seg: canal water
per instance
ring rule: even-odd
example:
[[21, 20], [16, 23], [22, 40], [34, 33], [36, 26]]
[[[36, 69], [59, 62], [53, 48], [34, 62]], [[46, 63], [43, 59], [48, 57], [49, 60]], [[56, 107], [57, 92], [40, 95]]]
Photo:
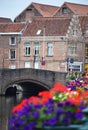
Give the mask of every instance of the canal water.
[[22, 99], [29, 97], [28, 93], [18, 93], [20, 94], [16, 94], [15, 96], [10, 96], [6, 97], [4, 96], [0, 96], [0, 130], [8, 130], [8, 122], [11, 116], [11, 112], [13, 107], [21, 102]]

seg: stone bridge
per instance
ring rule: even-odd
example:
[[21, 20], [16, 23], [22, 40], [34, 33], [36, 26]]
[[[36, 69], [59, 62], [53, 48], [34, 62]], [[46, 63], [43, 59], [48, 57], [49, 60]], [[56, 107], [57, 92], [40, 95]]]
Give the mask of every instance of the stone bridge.
[[22, 87], [20, 88], [25, 91], [25, 90], [29, 90], [33, 92], [35, 90], [41, 91], [42, 90], [48, 90], [53, 87], [53, 86], [56, 82], [60, 82], [64, 84], [65, 86], [66, 80], [66, 75], [67, 73], [58, 72], [54, 71], [43, 70], [37, 69], [28, 69], [22, 68], [24, 69], [0, 69], [0, 95], [1, 95], [5, 94], [6, 90], [10, 87], [15, 84]]

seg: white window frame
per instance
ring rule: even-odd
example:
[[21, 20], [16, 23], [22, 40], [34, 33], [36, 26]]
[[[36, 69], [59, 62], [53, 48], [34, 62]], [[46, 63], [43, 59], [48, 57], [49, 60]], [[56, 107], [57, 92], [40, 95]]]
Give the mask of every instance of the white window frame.
[[47, 56], [53, 56], [53, 44], [54, 43], [51, 42], [47, 43]]
[[[11, 41], [8, 43], [11, 43], [9, 44], [13, 46], [16, 45], [16, 37], [12, 36], [11, 36], [9, 41]], [[14, 42], [12, 42], [13, 40], [11, 39], [14, 39]]]
[[[15, 49], [11, 49], [9, 50], [9, 58], [10, 60], [15, 60], [16, 59], [16, 50]], [[14, 54], [12, 54], [14, 52]], [[14, 55], [13, 57], [12, 55]], [[14, 51], [12, 52], [12, 51]]]
[[30, 56], [30, 42], [26, 42], [25, 45], [25, 56]]

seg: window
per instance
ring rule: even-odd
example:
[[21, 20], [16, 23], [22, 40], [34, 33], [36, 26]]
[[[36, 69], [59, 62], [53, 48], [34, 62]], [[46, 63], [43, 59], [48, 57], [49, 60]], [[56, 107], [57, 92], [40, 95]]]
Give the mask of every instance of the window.
[[16, 38], [15, 37], [11, 37], [10, 40], [10, 45], [15, 45], [16, 43]]
[[39, 68], [39, 63], [40, 62], [36, 61], [34, 63], [34, 68], [37, 69]]
[[75, 28], [73, 31], [73, 35], [76, 36], [77, 34], [77, 30]]
[[15, 49], [10, 49], [10, 58], [11, 60], [15, 60]]
[[47, 46], [47, 55], [49, 56], [53, 56], [53, 43], [48, 43]]
[[77, 44], [75, 43], [69, 43], [68, 46], [68, 54], [74, 55], [77, 54]]
[[85, 47], [85, 58], [88, 58], [88, 44], [86, 44]]
[[25, 63], [25, 68], [30, 68], [30, 63], [31, 62], [27, 61]]
[[34, 55], [39, 55], [39, 44], [40, 43], [36, 42], [34, 44]]
[[26, 43], [25, 44], [25, 56], [29, 56], [30, 54], [30, 43], [28, 42]]
[[12, 69], [16, 69], [16, 66], [14, 65], [10, 65], [9, 68]]
[[62, 10], [63, 15], [64, 14], [67, 13], [67, 7], [63, 7]]

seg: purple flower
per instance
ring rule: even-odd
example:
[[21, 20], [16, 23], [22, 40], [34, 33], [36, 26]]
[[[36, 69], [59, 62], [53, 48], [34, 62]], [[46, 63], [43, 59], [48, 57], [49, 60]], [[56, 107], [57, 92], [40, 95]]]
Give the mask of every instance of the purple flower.
[[32, 113], [32, 115], [34, 118], [38, 118], [39, 117], [39, 113], [40, 112], [36, 111]]
[[55, 117], [53, 117], [48, 120], [48, 125], [53, 126], [57, 123], [57, 118]]
[[75, 114], [75, 118], [78, 120], [82, 120], [83, 116], [83, 113], [81, 112], [79, 112]]

